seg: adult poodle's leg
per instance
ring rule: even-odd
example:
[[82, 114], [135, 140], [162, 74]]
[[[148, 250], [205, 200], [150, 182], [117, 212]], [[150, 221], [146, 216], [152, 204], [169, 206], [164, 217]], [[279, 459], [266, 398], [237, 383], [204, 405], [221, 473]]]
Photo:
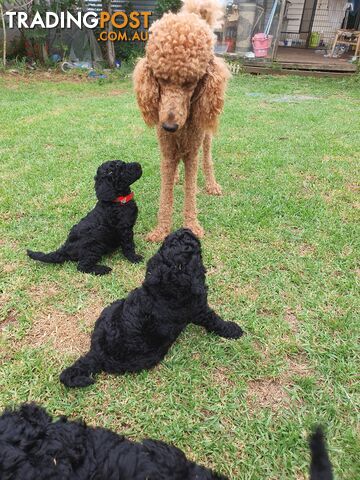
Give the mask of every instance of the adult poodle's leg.
[[204, 236], [204, 231], [198, 221], [197, 216], [196, 200], [197, 188], [198, 157], [197, 153], [195, 153], [184, 157], [185, 171], [185, 188], [184, 211], [184, 227], [191, 229], [196, 236], [200, 238]]
[[212, 152], [212, 136], [210, 133], [206, 133], [204, 137], [203, 144], [203, 170], [205, 178], [206, 186], [206, 192], [211, 195], [221, 195], [222, 191], [221, 187], [216, 181], [213, 165], [212, 155], [211, 150]]
[[179, 184], [180, 180], [179, 165], [179, 163], [178, 163], [176, 168], [175, 175], [174, 184]]
[[225, 321], [220, 318], [210, 307], [206, 307], [205, 311], [199, 314], [192, 322], [197, 325], [204, 327], [207, 331], [212, 332], [222, 337], [231, 339], [235, 339], [240, 338], [243, 334], [243, 330], [236, 323], [229, 321]]
[[60, 380], [65, 386], [74, 388], [77, 387], [84, 387], [93, 384], [95, 381], [93, 375], [101, 371], [101, 365], [94, 354], [90, 351], [85, 355], [79, 358], [72, 366], [65, 369], [60, 375]]
[[170, 232], [172, 220], [173, 205], [174, 185], [176, 169], [178, 161], [168, 156], [163, 156], [161, 164], [161, 182], [160, 203], [158, 215], [158, 223], [155, 229], [147, 235], [147, 240], [154, 242], [161, 242]]

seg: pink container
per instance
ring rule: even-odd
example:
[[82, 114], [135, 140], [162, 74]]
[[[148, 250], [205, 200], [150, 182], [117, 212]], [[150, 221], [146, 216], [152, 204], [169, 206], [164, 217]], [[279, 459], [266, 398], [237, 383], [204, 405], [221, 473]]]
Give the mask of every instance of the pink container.
[[257, 33], [259, 34], [255, 34], [252, 40], [253, 49], [256, 57], [265, 57], [268, 55], [268, 51], [271, 46], [273, 36], [271, 35], [267, 35], [263, 33]]

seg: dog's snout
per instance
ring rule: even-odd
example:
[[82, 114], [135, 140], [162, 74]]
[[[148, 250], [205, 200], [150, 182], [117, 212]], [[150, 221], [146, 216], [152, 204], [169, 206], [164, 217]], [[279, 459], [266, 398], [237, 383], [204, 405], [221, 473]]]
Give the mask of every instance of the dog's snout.
[[168, 123], [166, 122], [162, 124], [163, 129], [168, 132], [170, 132], [172, 133], [177, 131], [179, 126], [177, 123]]
[[132, 162], [134, 163], [129, 164], [130, 168], [134, 171], [138, 172], [142, 172], [142, 168], [140, 164], [136, 162]]

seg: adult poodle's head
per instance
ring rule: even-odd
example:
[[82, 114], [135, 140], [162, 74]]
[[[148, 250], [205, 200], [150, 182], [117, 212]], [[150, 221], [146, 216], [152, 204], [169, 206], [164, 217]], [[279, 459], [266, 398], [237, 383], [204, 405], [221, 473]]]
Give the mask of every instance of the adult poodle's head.
[[98, 199], [104, 201], [114, 201], [118, 196], [127, 195], [130, 193], [130, 185], [140, 178], [142, 174], [142, 170], [140, 164], [135, 162], [131, 163], [126, 163], [119, 160], [113, 160], [103, 163], [98, 169], [95, 178], [95, 190]]
[[150, 286], [154, 285], [163, 293], [177, 296], [191, 294], [200, 295], [206, 292], [205, 277], [205, 268], [202, 261], [201, 246], [200, 242], [190, 229], [180, 229], [175, 232], [167, 236], [159, 250], [148, 262], [145, 280], [145, 284]]
[[211, 27], [219, 11], [219, 4], [214, 0], [201, 0], [197, 2], [187, 0], [179, 14], [167, 13], [151, 27], [151, 33], [146, 49], [146, 57], [139, 61], [134, 72], [134, 82], [137, 99], [145, 121], [149, 126], [158, 125], [166, 131], [172, 133], [182, 129], [190, 115], [195, 117], [196, 123], [206, 130], [214, 130], [216, 126], [216, 119], [222, 108], [226, 83], [229, 73], [225, 63], [214, 56], [213, 48], [214, 44], [214, 37]]

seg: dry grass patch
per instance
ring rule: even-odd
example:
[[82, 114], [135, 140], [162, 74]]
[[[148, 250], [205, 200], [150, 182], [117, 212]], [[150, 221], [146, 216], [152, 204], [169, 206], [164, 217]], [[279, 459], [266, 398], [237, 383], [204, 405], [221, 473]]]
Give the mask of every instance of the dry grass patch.
[[0, 332], [8, 326], [9, 325], [18, 323], [17, 322], [17, 313], [15, 310], [11, 310], [9, 311], [8, 311], [3, 321], [0, 322]]
[[248, 383], [247, 399], [247, 403], [251, 412], [253, 413], [264, 408], [270, 408], [273, 412], [277, 412], [281, 409], [290, 407], [290, 398], [288, 394], [284, 389], [282, 383], [276, 379], [259, 379], [257, 380], [253, 380]]
[[[269, 408], [275, 413], [282, 409], [288, 409], [293, 403], [288, 393], [294, 385], [293, 377], [306, 377], [314, 373], [308, 362], [307, 356], [303, 353], [298, 354], [287, 358], [287, 363], [281, 375], [277, 378], [268, 378], [251, 380], [248, 384], [247, 397], [247, 403], [251, 412], [259, 411], [264, 408]], [[261, 354], [264, 359], [269, 356], [268, 352]]]
[[284, 319], [289, 326], [291, 330], [294, 334], [297, 334], [299, 330], [299, 322], [296, 313], [298, 312], [294, 312], [292, 309], [288, 308], [287, 308], [284, 315]]
[[346, 185], [347, 190], [351, 192], [359, 193], [360, 191], [360, 184], [354, 183], [350, 183]]
[[236, 383], [231, 379], [229, 377], [229, 371], [226, 367], [220, 366], [214, 369], [212, 373], [212, 379], [213, 383], [225, 389], [233, 387]]
[[245, 297], [254, 302], [258, 299], [259, 295], [258, 291], [257, 290], [254, 286], [248, 283], [248, 284], [241, 286], [236, 286], [233, 290], [233, 291], [235, 298], [241, 297]]
[[295, 376], [300, 377], [306, 377], [315, 373], [309, 364], [307, 357], [305, 353], [300, 353], [292, 357], [288, 357], [287, 361], [288, 365], [285, 376], [288, 382], [291, 383], [291, 378]]
[[39, 347], [49, 343], [56, 350], [62, 353], [81, 354], [87, 351], [90, 346], [90, 336], [92, 329], [104, 306], [102, 301], [94, 296], [86, 307], [73, 315], [57, 310], [53, 307], [41, 311], [35, 318], [31, 327], [24, 340], [24, 344], [34, 347]]
[[298, 252], [299, 250], [299, 256], [302, 257], [312, 256], [316, 251], [316, 247], [312, 245], [304, 243], [302, 243], [299, 247]]

